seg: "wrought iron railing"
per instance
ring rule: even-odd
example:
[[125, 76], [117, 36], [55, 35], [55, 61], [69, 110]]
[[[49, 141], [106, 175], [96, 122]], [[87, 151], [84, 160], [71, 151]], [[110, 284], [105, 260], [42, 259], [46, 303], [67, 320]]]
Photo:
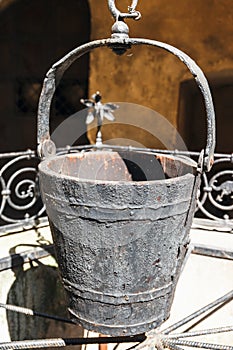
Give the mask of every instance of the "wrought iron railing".
[[37, 172], [37, 166], [39, 162], [35, 151], [29, 150], [23, 152], [18, 152], [4, 153], [0, 154], [0, 187], [1, 185], [0, 194], [1, 192], [0, 201], [0, 232], [9, 232], [15, 230], [22, 230], [26, 228], [38, 225], [44, 219], [40, 219], [47, 214], [45, 214], [45, 208], [42, 203], [39, 190]]
[[[26, 228], [34, 227], [47, 222], [46, 212], [41, 199], [39, 188], [37, 172], [37, 168], [39, 161], [36, 151], [30, 150], [19, 152], [4, 153], [0, 154], [0, 233], [11, 232], [15, 230], [22, 230]], [[204, 173], [202, 177], [202, 183], [195, 216], [194, 225], [220, 229], [229, 231], [233, 229], [233, 154], [215, 154], [215, 161], [212, 169], [210, 173]], [[199, 156], [199, 152], [190, 152], [188, 155], [195, 159]], [[60, 152], [69, 152], [71, 148], [60, 149]]]
[[[229, 350], [233, 349], [231, 345], [212, 344], [213, 340], [208, 343], [200, 337], [207, 335], [221, 334], [233, 331], [233, 325], [216, 326], [210, 329], [202, 328], [192, 330], [223, 307], [231, 303], [233, 296], [233, 290], [195, 311], [166, 328], [155, 329], [147, 333], [126, 337], [61, 338], [26, 340], [22, 340], [0, 343], [0, 349], [23, 349], [57, 347], [63, 347], [82, 344], [137, 343], [134, 348], [138, 350], [148, 347], [154, 347], [174, 349], [180, 349], [197, 347], [202, 349]], [[47, 224], [46, 212], [41, 200], [38, 183], [37, 168], [39, 160], [35, 151], [28, 150], [24, 152], [20, 152], [0, 154], [0, 238], [3, 233], [21, 230], [42, 224]], [[210, 173], [203, 175], [199, 198], [194, 223], [205, 227], [209, 226], [228, 231], [233, 230], [233, 221], [232, 217], [233, 211], [233, 156], [226, 154], [216, 154], [214, 165]], [[53, 245], [46, 242], [18, 254], [11, 254], [0, 259], [0, 272], [16, 267], [28, 262], [32, 263], [53, 253]], [[230, 249], [214, 248], [208, 245], [191, 244], [187, 256], [191, 253], [214, 258], [233, 260], [233, 253]], [[23, 314], [29, 317], [40, 317], [65, 323], [73, 324], [73, 321], [56, 315], [47, 314], [25, 307], [0, 303], [0, 309]], [[200, 153], [190, 152], [189, 155], [196, 160]], [[59, 149], [60, 153], [72, 151], [72, 148]]]
[[215, 154], [215, 160], [212, 168], [209, 173], [203, 173], [202, 177], [202, 181], [199, 198], [197, 202], [197, 208], [195, 218], [196, 223], [202, 224], [199, 218], [207, 219], [202, 223], [213, 228], [220, 228], [223, 230], [233, 230], [233, 154]]

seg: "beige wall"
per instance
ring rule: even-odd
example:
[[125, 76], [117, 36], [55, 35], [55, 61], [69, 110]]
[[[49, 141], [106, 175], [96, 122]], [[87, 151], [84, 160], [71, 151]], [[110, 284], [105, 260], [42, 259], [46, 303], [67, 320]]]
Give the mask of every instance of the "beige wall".
[[[196, 61], [207, 75], [213, 73], [224, 71], [233, 71], [233, 44], [232, 40], [233, 28], [232, 23], [233, 13], [232, 0], [194, 0], [165, 0], [155, 1], [139, 1], [138, 9], [143, 14], [140, 21], [127, 20], [130, 30], [130, 37], [143, 37], [166, 42], [184, 51]], [[91, 54], [89, 96], [99, 89], [102, 93], [104, 101], [127, 101], [150, 107], [166, 117], [174, 126], [178, 126], [178, 116], [179, 90], [180, 82], [191, 77], [185, 66], [176, 58], [160, 49], [143, 47], [130, 50], [122, 57], [118, 57], [107, 49], [98, 49]], [[91, 15], [91, 39], [110, 37], [113, 20], [107, 6], [107, 0], [89, 0]], [[133, 139], [147, 146], [158, 147], [158, 141], [143, 130], [126, 130], [118, 126], [117, 136]], [[127, 0], [117, 0], [116, 3], [120, 10], [126, 11], [131, 1]], [[0, 10], [4, 9], [16, 0], [0, 0]], [[109, 127], [104, 137], [116, 137], [116, 130]], [[89, 133], [93, 140], [94, 133]], [[166, 133], [166, 127], [162, 131]], [[152, 125], [148, 125], [149, 130]]]
[[[137, 22], [129, 19], [130, 37], [143, 37], [166, 42], [181, 49], [193, 58], [206, 74], [220, 71], [233, 69], [233, 28], [232, 24], [233, 14], [232, 0], [194, 0], [165, 0], [155, 1], [139, 1], [138, 9], [142, 14], [142, 19]], [[180, 82], [191, 77], [185, 66], [174, 57], [158, 49], [144, 48], [130, 51], [130, 56], [118, 57], [106, 49], [99, 49], [92, 53], [90, 73], [90, 94], [99, 89], [102, 93], [105, 101], [124, 101], [138, 103], [153, 108], [166, 117], [176, 126], [178, 119], [177, 115], [179, 95], [179, 88]], [[89, 0], [92, 17], [92, 39], [102, 38], [110, 36], [110, 32], [113, 21], [107, 7], [107, 1], [98, 1], [98, 6], [95, 0]], [[121, 11], [126, 11], [130, 1], [119, 0], [115, 2]], [[139, 141], [149, 146], [153, 146], [154, 141], [142, 134]], [[129, 136], [127, 131], [125, 135]]]

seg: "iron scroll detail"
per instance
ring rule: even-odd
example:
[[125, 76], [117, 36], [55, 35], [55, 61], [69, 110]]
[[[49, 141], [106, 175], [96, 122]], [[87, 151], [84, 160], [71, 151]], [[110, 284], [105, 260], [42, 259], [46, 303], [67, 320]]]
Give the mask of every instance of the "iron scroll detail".
[[206, 77], [196, 62], [185, 53], [177, 48], [165, 43], [153, 40], [140, 38], [109, 38], [90, 42], [78, 47], [69, 53], [56, 63], [52, 67], [48, 72], [44, 81], [39, 103], [38, 112], [38, 131], [37, 135], [38, 145], [38, 153], [40, 157], [46, 157], [46, 143], [49, 143], [53, 155], [56, 149], [51, 146], [49, 127], [49, 118], [51, 101], [57, 85], [63, 74], [73, 62], [83, 55], [97, 48], [106, 47], [113, 49], [117, 47], [126, 47], [144, 45], [158, 47], [176, 56], [180, 61], [184, 63], [194, 77], [203, 97], [206, 111], [207, 123], [207, 137], [203, 160], [201, 165], [203, 171], [208, 171], [211, 169], [214, 159], [214, 152], [216, 140], [215, 131], [215, 113], [211, 93]]

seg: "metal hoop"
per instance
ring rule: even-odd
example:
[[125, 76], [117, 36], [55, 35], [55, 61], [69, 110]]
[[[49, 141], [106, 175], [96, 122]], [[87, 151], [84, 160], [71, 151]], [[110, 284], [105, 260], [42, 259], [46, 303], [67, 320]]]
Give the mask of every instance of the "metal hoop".
[[[180, 50], [168, 44], [161, 42], [147, 39], [137, 38], [128, 38], [124, 39], [116, 38], [111, 38], [107, 39], [93, 41], [78, 47], [69, 53], [56, 63], [52, 67], [48, 72], [44, 82], [39, 102], [38, 115], [38, 132], [37, 136], [38, 140], [38, 152], [40, 157], [47, 156], [51, 153], [54, 154], [55, 150], [54, 145], [50, 139], [49, 126], [50, 105], [57, 85], [63, 74], [71, 64], [81, 56], [96, 48], [105, 47], [114, 48], [118, 46], [123, 47], [127, 47], [135, 45], [147, 45], [161, 48], [171, 53], [180, 59], [187, 67], [193, 76], [202, 94], [204, 101], [206, 110], [207, 122], [207, 138], [202, 165], [204, 171], [210, 171], [214, 159], [215, 139], [215, 113], [211, 94], [207, 80], [199, 66], [186, 54]], [[50, 147], [51, 152], [47, 151]]]

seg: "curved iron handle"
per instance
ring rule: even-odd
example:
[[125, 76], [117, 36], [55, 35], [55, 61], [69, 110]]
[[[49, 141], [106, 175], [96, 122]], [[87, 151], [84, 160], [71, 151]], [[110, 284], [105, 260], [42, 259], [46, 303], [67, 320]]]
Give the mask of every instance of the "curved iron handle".
[[38, 141], [38, 153], [40, 157], [48, 156], [54, 154], [56, 149], [54, 144], [50, 139], [49, 124], [50, 107], [53, 95], [57, 85], [63, 74], [71, 64], [81, 56], [96, 48], [104, 47], [108, 47], [112, 48], [117, 47], [128, 47], [134, 45], [147, 45], [161, 48], [171, 53], [180, 59], [187, 67], [195, 79], [198, 86], [202, 93], [205, 105], [207, 118], [207, 140], [203, 158], [202, 167], [205, 172], [210, 170], [214, 160], [215, 138], [215, 113], [211, 94], [207, 80], [199, 66], [186, 54], [180, 50], [168, 44], [161, 42], [147, 39], [135, 38], [111, 38], [109, 39], [105, 39], [93, 41], [78, 47], [69, 53], [56, 63], [52, 67], [48, 72], [45, 79], [39, 102], [38, 113], [38, 131], [37, 135]]

